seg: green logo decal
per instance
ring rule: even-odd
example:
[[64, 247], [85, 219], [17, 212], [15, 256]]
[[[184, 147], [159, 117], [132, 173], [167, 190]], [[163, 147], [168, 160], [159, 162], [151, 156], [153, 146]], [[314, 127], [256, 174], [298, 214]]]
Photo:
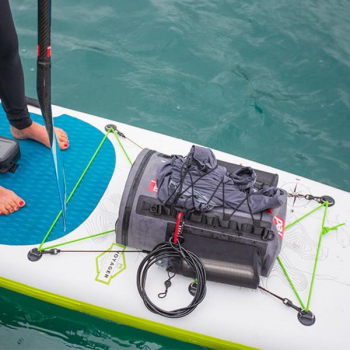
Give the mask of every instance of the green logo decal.
[[126, 264], [124, 252], [109, 252], [112, 250], [120, 250], [125, 251], [125, 246], [120, 245], [113, 243], [109, 249], [105, 252], [96, 257], [96, 261], [97, 275], [95, 279], [97, 281], [109, 285], [110, 281], [120, 273], [126, 269]]

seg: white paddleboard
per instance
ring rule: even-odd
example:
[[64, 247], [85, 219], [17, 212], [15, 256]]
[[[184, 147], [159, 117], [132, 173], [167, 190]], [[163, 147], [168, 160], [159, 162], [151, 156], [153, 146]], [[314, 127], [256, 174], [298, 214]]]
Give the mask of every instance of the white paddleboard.
[[[259, 290], [253, 290], [207, 281], [207, 295], [203, 302], [188, 316], [178, 319], [170, 319], [155, 314], [146, 309], [136, 287], [136, 274], [138, 266], [145, 253], [61, 253], [57, 255], [44, 255], [38, 262], [30, 262], [27, 257], [28, 250], [39, 246], [18, 246], [0, 245], [0, 286], [55, 304], [177, 339], [214, 348], [244, 348], [251, 347], [269, 349], [350, 349], [350, 338], [347, 332], [350, 324], [350, 227], [349, 221], [350, 193], [295, 175], [222, 152], [213, 151], [218, 159], [279, 174], [279, 186], [292, 193], [297, 183], [297, 193], [318, 196], [327, 195], [335, 198], [336, 204], [328, 209], [325, 225], [331, 227], [346, 222], [344, 226], [323, 236], [310, 307], [316, 318], [316, 323], [309, 327], [304, 326], [297, 320], [297, 312], [277, 299]], [[302, 300], [306, 303], [321, 229], [324, 207], [286, 231], [280, 256]], [[114, 135], [110, 133], [109, 137], [115, 148], [117, 162], [113, 176], [103, 197], [95, 209], [82, 225], [58, 240], [45, 243], [45, 247], [114, 229], [124, 185], [128, 176], [130, 165]], [[187, 155], [192, 143], [109, 120], [54, 106], [53, 111], [55, 116], [67, 114], [83, 120], [104, 132], [106, 124], [115, 124], [130, 139], [145, 147], [167, 154]], [[164, 309], [172, 309], [187, 305], [192, 298], [187, 290], [190, 279], [177, 275], [172, 281], [172, 286], [166, 299], [158, 299], [157, 295], [164, 290], [164, 282], [167, 276], [164, 268], [156, 267], [148, 274], [147, 291], [152, 300]], [[269, 278], [260, 278], [262, 286], [299, 306], [298, 301], [277, 261]], [[115, 243], [115, 232], [64, 246], [62, 249], [92, 250], [125, 249]], [[287, 225], [319, 206], [317, 202], [310, 200], [289, 198], [287, 214]], [[126, 138], [121, 141], [132, 161], [136, 159], [140, 149]], [[30, 108], [31, 112], [40, 113], [37, 108]]]

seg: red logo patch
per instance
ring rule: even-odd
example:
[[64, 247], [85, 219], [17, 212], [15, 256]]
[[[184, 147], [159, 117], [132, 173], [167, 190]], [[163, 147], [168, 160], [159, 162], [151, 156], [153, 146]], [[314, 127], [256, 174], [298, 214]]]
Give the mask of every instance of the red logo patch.
[[158, 193], [158, 188], [156, 184], [156, 180], [154, 179], [152, 180], [151, 180], [148, 190], [149, 191], [156, 193]]
[[285, 225], [285, 221], [281, 218], [277, 216], [275, 216], [273, 220], [273, 222], [275, 225], [277, 229], [279, 237], [282, 239], [283, 239]]

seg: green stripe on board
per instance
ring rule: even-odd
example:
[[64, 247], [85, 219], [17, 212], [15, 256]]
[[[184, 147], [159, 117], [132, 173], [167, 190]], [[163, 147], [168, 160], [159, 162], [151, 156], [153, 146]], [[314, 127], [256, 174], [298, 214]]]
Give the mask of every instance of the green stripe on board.
[[49, 292], [43, 290], [1, 277], [0, 278], [0, 287], [4, 288], [47, 302], [73, 310], [106, 319], [135, 328], [141, 329], [146, 331], [201, 346], [208, 347], [215, 349], [221, 349], [250, 350], [257, 349], [251, 347], [228, 341], [198, 333], [163, 324], [123, 313], [111, 310]]

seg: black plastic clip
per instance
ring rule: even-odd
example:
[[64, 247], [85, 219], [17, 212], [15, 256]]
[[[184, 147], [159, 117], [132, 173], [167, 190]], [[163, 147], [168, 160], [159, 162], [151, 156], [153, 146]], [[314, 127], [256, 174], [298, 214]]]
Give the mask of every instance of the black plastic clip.
[[154, 204], [150, 206], [150, 211], [152, 214], [156, 216], [160, 216], [162, 213], [162, 206], [159, 204]]
[[263, 231], [261, 236], [264, 241], [270, 241], [274, 239], [275, 235], [271, 230], [265, 228]]

